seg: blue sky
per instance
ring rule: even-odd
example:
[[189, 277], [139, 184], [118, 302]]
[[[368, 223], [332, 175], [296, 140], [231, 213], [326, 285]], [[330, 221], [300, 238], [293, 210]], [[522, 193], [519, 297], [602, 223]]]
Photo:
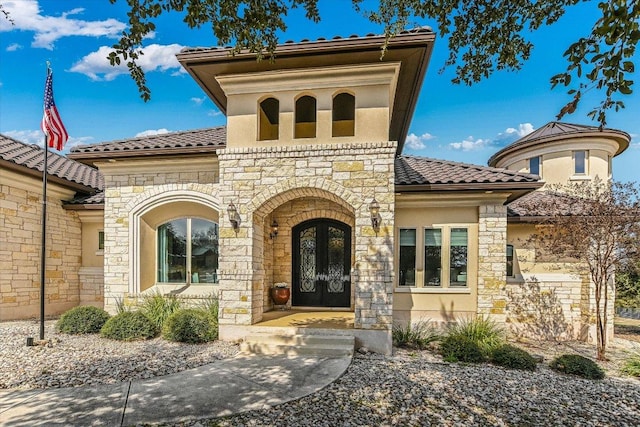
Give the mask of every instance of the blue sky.
[[[105, 58], [127, 21], [125, 0], [119, 0], [114, 6], [107, 0], [2, 0], [3, 5], [13, 16], [15, 27], [0, 17], [0, 132], [25, 142], [38, 143], [44, 139], [39, 128], [47, 60], [51, 62], [54, 73], [55, 100], [71, 138], [67, 146], [135, 137], [140, 135], [224, 125], [225, 118], [175, 60], [175, 53], [185, 46], [214, 46], [216, 42], [209, 29], [189, 30], [177, 14], [168, 15], [159, 20], [155, 34], [147, 40], [142, 64], [147, 72], [148, 85], [152, 91], [152, 100], [146, 104], [140, 99], [135, 85], [124, 68], [112, 68]], [[563, 89], [550, 90], [549, 77], [566, 68], [562, 54], [572, 41], [589, 33], [598, 13], [597, 2], [586, 2], [570, 9], [560, 22], [530, 35], [535, 47], [531, 58], [519, 72], [500, 72], [472, 87], [451, 84], [452, 68], [439, 73], [448, 53], [446, 39], [437, 38], [434, 51], [405, 146], [405, 153], [485, 165], [489, 157], [501, 147], [555, 119], [556, 112], [569, 100]], [[379, 33], [383, 30], [356, 14], [347, 0], [319, 0], [322, 20], [318, 25], [305, 20], [301, 11], [293, 11], [288, 18], [289, 28], [280, 41]], [[640, 181], [640, 168], [634, 165], [640, 155], [640, 86], [633, 95], [624, 98], [627, 109], [609, 115], [608, 127], [621, 129], [632, 135], [632, 145], [626, 152], [614, 159], [614, 179]], [[579, 109], [562, 121], [581, 124], [595, 124], [585, 115], [596, 102], [587, 96]], [[430, 21], [416, 20], [415, 25], [433, 25]]]

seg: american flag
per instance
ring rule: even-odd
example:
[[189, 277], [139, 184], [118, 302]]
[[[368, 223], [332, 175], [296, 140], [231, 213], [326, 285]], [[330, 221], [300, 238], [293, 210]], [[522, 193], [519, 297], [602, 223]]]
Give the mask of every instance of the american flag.
[[59, 151], [63, 149], [63, 144], [68, 141], [69, 136], [62, 122], [61, 118], [55, 105], [52, 85], [53, 75], [51, 68], [47, 69], [47, 75], [44, 94], [44, 112], [41, 125], [42, 130], [48, 138], [47, 138], [49, 147], [54, 148]]

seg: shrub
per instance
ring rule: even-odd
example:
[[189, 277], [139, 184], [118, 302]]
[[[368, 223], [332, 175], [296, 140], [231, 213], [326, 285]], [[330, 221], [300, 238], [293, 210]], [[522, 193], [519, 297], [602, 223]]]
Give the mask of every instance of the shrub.
[[439, 340], [440, 336], [436, 327], [431, 321], [419, 321], [414, 323], [409, 322], [403, 323], [394, 323], [392, 330], [393, 344], [399, 347], [416, 348], [421, 349], [425, 348], [432, 342]]
[[487, 358], [483, 350], [476, 341], [468, 337], [460, 335], [447, 335], [441, 343], [440, 351], [445, 361], [452, 362], [458, 362], [478, 363], [485, 362]]
[[163, 295], [157, 290], [154, 292], [142, 295], [142, 301], [139, 310], [151, 320], [159, 331], [168, 317], [182, 307], [182, 301], [174, 295]]
[[626, 360], [621, 370], [623, 373], [640, 378], [640, 353], [635, 355]]
[[550, 364], [551, 368], [559, 372], [578, 376], [589, 379], [602, 379], [605, 375], [604, 371], [592, 360], [576, 354], [565, 354], [554, 359]]
[[478, 317], [476, 318], [459, 320], [449, 326], [447, 336], [452, 337], [463, 337], [474, 342], [479, 346], [487, 359], [493, 350], [504, 343], [504, 332], [502, 328], [498, 326], [495, 322], [487, 318]]
[[69, 334], [79, 334], [98, 333], [110, 316], [107, 312], [102, 309], [92, 306], [79, 306], [74, 308], [73, 308], [64, 313], [56, 324], [56, 329], [61, 332]]
[[508, 344], [504, 344], [494, 349], [491, 356], [491, 360], [494, 364], [508, 368], [514, 369], [535, 371], [536, 367], [536, 361], [529, 353], [517, 347]]
[[214, 320], [210, 312], [200, 309], [180, 309], [172, 314], [166, 321], [162, 330], [162, 337], [167, 340], [172, 341], [190, 343], [202, 343], [212, 341], [216, 339], [218, 334], [217, 321]]
[[203, 298], [198, 307], [207, 312], [211, 314], [211, 315], [215, 320], [217, 325], [219, 310], [219, 300], [217, 294], [211, 294]]
[[105, 323], [100, 332], [102, 336], [107, 338], [124, 341], [129, 341], [154, 338], [158, 335], [158, 330], [153, 322], [145, 315], [139, 311], [126, 311], [111, 318]]

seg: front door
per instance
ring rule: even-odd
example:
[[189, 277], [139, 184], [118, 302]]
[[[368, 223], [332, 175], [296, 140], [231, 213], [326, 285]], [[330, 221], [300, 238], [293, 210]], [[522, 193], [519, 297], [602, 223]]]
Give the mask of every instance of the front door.
[[293, 228], [293, 285], [292, 306], [350, 307], [350, 271], [351, 249], [351, 227], [341, 222], [327, 219], [317, 219], [304, 222]]

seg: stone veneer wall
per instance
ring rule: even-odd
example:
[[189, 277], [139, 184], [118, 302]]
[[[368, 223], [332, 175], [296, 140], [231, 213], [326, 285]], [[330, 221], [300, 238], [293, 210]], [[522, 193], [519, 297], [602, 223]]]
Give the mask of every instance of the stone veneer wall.
[[507, 304], [506, 283], [506, 256], [507, 234], [507, 208], [503, 205], [480, 205], [479, 210], [479, 231], [478, 284], [478, 304], [477, 309], [479, 315], [490, 318], [498, 323], [502, 324], [506, 323], [506, 308]]
[[[11, 185], [3, 179], [0, 189], [0, 320], [23, 319], [40, 316], [40, 287], [42, 192], [37, 190], [38, 184], [35, 179], [32, 190]], [[47, 203], [47, 249], [45, 293], [45, 315], [50, 316], [59, 314], [77, 305], [80, 301], [78, 272], [81, 260], [81, 224], [76, 212], [62, 209], [61, 194], [54, 185], [49, 184]], [[69, 192], [66, 196], [71, 197], [74, 192]]]
[[[240, 214], [242, 222], [238, 231], [231, 229], [226, 212], [220, 222], [220, 320], [222, 337], [226, 325], [249, 325], [261, 320], [264, 309], [264, 293], [270, 272], [265, 271], [265, 255], [271, 251], [265, 247], [267, 224], [274, 210], [285, 203], [306, 197], [328, 200], [344, 208], [353, 217], [354, 233], [355, 263], [352, 270], [352, 286], [355, 290], [355, 328], [390, 331], [392, 323], [393, 271], [394, 172], [395, 142], [317, 145], [301, 145], [289, 147], [229, 148], [218, 152], [220, 163], [220, 196], [225, 207], [233, 202]], [[372, 228], [368, 206], [374, 195], [381, 205], [382, 228], [377, 235]]]
[[81, 267], [79, 270], [79, 275], [80, 283], [79, 296], [81, 305], [90, 305], [103, 308], [104, 304], [104, 269], [101, 267]]
[[[134, 228], [130, 221], [135, 219], [135, 213], [144, 209], [152, 201], [160, 202], [165, 198], [164, 202], [180, 201], [181, 197], [204, 201], [217, 200], [217, 173], [213, 168], [207, 169], [193, 161], [191, 166], [182, 166], [180, 170], [170, 170], [178, 168], [176, 160], [167, 160], [166, 167], [169, 171], [162, 173], [163, 165], [157, 165], [153, 168], [142, 168], [132, 164], [127, 167], [119, 166], [118, 169], [101, 168], [105, 181], [104, 231], [105, 235], [104, 250], [104, 287], [105, 309], [115, 313], [117, 299], [121, 298], [126, 301], [132, 291], [133, 281], [131, 274], [135, 274], [135, 254], [130, 254], [130, 243], [138, 237], [131, 235]], [[183, 215], [190, 215], [187, 211]]]

